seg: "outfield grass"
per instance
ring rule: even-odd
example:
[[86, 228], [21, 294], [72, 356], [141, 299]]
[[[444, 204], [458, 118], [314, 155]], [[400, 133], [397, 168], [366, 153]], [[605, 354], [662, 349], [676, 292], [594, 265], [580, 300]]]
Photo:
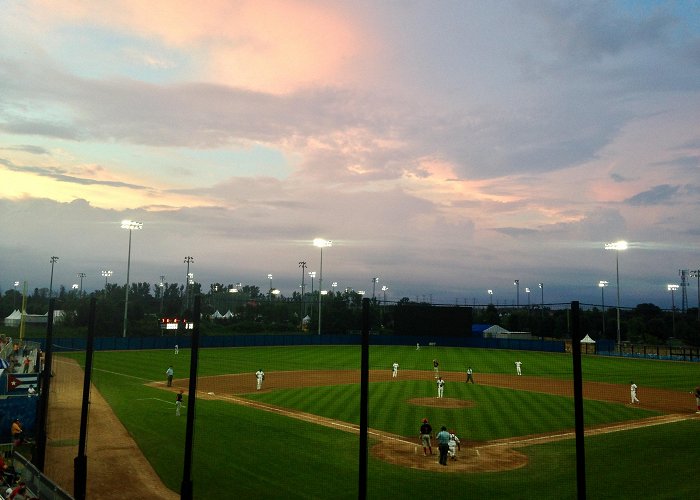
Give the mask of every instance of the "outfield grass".
[[[355, 435], [220, 401], [198, 400], [193, 474], [196, 498], [252, 497], [259, 498], [357, 498], [358, 439]], [[700, 455], [697, 444], [700, 420], [586, 438], [589, 498], [693, 498], [700, 491], [694, 480]], [[172, 363], [176, 378], [188, 378], [189, 351], [182, 349], [177, 357], [170, 351], [96, 352], [92, 379], [168, 486], [178, 492], [182, 471], [185, 418], [176, 419], [171, 394], [143, 384], [147, 381], [164, 380], [166, 367]], [[528, 466], [520, 470], [483, 474], [441, 474], [412, 470], [369, 459], [369, 498], [433, 498], [441, 496], [520, 498], [575, 498], [575, 445], [573, 439], [519, 449], [531, 459]], [[573, 404], [570, 398], [465, 384], [449, 384], [447, 396], [476, 402], [472, 408], [430, 410], [431, 422], [453, 422], [471, 441], [573, 428]], [[370, 348], [370, 369], [387, 369], [397, 360], [403, 369], [432, 370], [432, 358], [438, 358], [444, 371], [464, 371], [468, 365], [474, 368], [477, 381], [480, 373], [514, 373], [514, 360], [522, 360], [524, 375], [570, 379], [571, 359], [569, 355], [490, 350], [380, 346]], [[251, 373], [259, 370], [359, 369], [359, 347], [317, 347], [207, 349], [200, 352], [199, 374]], [[638, 385], [686, 391], [700, 383], [700, 364], [592, 357], [584, 356], [583, 369], [585, 380], [625, 384], [634, 379]], [[416, 381], [394, 381], [370, 384], [370, 426], [405, 436], [417, 434], [416, 424], [428, 409], [405, 404], [407, 397], [434, 396], [434, 384]], [[350, 422], [359, 423], [359, 387], [344, 385], [273, 391], [248, 397]], [[586, 425], [641, 417], [651, 412], [609, 403], [586, 401], [584, 407]]]

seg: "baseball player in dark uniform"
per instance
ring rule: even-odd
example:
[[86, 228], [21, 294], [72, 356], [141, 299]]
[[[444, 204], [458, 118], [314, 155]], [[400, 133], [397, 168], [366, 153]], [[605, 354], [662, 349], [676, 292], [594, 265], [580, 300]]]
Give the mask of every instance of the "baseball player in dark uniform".
[[432, 428], [427, 418], [422, 420], [422, 424], [420, 427], [420, 437], [424, 452], [424, 455], [432, 454], [431, 438], [432, 432]]

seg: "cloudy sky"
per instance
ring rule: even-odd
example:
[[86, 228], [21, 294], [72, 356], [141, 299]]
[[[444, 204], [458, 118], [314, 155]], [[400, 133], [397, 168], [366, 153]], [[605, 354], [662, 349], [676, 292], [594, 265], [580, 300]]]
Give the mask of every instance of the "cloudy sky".
[[[666, 284], [679, 282], [679, 269], [700, 269], [700, 4], [694, 1], [449, 1], [405, 0], [151, 1], [4, 0], [0, 12], [0, 289], [25, 279], [30, 289], [49, 286], [52, 256], [58, 256], [53, 283], [69, 288], [83, 271], [85, 290], [103, 288], [102, 270], [113, 270], [112, 282], [125, 283], [129, 234], [119, 226], [122, 219], [142, 221], [143, 230], [132, 233], [131, 281], [184, 283], [186, 255], [195, 258], [190, 270], [207, 290], [211, 282], [255, 284], [267, 291], [269, 274], [285, 296], [300, 288], [300, 260], [319, 272], [320, 250], [311, 245], [316, 236], [334, 241], [323, 253], [324, 289], [331, 284], [372, 292], [372, 276], [388, 287], [387, 300], [429, 298], [438, 303], [489, 303], [488, 288], [495, 303], [516, 303], [515, 278], [520, 282], [520, 303], [542, 300], [538, 283], [544, 283], [544, 302], [600, 303], [599, 279], [610, 281], [605, 304], [613, 304], [617, 252], [604, 250], [604, 243], [625, 239], [631, 247], [619, 255], [622, 306], [651, 302], [671, 308]], [[689, 306], [697, 305], [697, 283], [691, 279]]]

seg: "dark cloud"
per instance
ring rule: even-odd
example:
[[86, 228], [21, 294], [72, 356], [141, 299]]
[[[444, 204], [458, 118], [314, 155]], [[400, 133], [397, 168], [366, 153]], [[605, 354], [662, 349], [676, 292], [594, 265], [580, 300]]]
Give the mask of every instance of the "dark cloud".
[[657, 205], [672, 202], [679, 192], [680, 186], [674, 186], [666, 184], [653, 187], [649, 190], [639, 193], [625, 200], [624, 203], [635, 206], [648, 205]]
[[20, 151], [38, 155], [49, 155], [50, 153], [48, 150], [42, 147], [33, 145], [17, 145], [15, 146], [11, 146], [3, 148], [0, 148], [0, 150]]
[[149, 187], [117, 181], [102, 180], [76, 176], [68, 174], [58, 168], [45, 167], [22, 165], [16, 165], [9, 160], [0, 157], [0, 165], [4, 165], [6, 169], [15, 172], [29, 174], [50, 178], [60, 182], [82, 185], [101, 185], [113, 187], [134, 189], [139, 190], [147, 189]]

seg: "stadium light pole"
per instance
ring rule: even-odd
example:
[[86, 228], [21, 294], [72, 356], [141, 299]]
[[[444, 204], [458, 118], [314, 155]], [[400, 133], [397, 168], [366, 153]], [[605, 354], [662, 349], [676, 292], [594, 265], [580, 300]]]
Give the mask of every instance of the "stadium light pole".
[[372, 280], [373, 285], [372, 298], [373, 300], [375, 297], [375, 293], [376, 285], [379, 280], [379, 277], [373, 277]]
[[86, 273], [82, 272], [78, 273], [77, 272], [77, 276], [80, 280], [80, 285], [79, 292], [81, 296], [83, 293], [83, 279], [87, 276]]
[[616, 287], [617, 297], [616, 316], [617, 340], [618, 352], [621, 353], [621, 338], [620, 315], [620, 292], [619, 269], [619, 252], [628, 249], [628, 243], [623, 240], [611, 243], [608, 243], [604, 245], [605, 250], [616, 250]]
[[20, 284], [20, 282], [19, 281], [15, 281], [13, 284], [13, 312], [14, 312], [16, 305], [16, 300], [17, 288]]
[[268, 295], [269, 297], [269, 301], [273, 300], [272, 299], [272, 289], [273, 291], [272, 284], [272, 274], [268, 274], [267, 277], [269, 281], [269, 291]]
[[381, 289], [383, 293], [383, 300], [385, 307], [386, 305], [386, 293], [389, 288], [388, 286], [384, 285], [383, 285]]
[[520, 305], [519, 298], [519, 279], [515, 279], [514, 282], [515, 287], [516, 285], [516, 306], [518, 309]]
[[529, 312], [531, 304], [530, 299], [530, 295], [531, 291], [529, 287], [526, 287], [525, 290], [526, 295], [527, 299], [527, 308]]
[[307, 273], [310, 276], [311, 280], [311, 294], [310, 305], [311, 303], [310, 317], [313, 317], [313, 306], [314, 296], [313, 298], [314, 290], [314, 279], [316, 275], [316, 271], [311, 271]]
[[332, 246], [332, 241], [319, 238], [315, 238], [313, 241], [313, 245], [320, 248], [320, 261], [319, 284], [319, 300], [318, 323], [318, 335], [321, 335], [322, 305], [322, 284], [323, 262], [323, 248], [330, 247]]
[[305, 270], [307, 266], [306, 261], [298, 261], [298, 267], [302, 269], [301, 292], [301, 312], [300, 319], [303, 319], [305, 311]]
[[605, 336], [605, 308], [604, 293], [604, 289], [608, 286], [609, 282], [604, 280], [600, 280], [598, 284], [598, 285], [601, 289], [601, 296], [602, 318], [602, 334], [604, 338]]
[[186, 256], [182, 262], [187, 264], [186, 274], [185, 295], [185, 313], [189, 308], [189, 291], [190, 281], [192, 281], [192, 277], [189, 271], [190, 264], [194, 262], [194, 258], [190, 256]]
[[125, 290], [125, 303], [124, 310], [123, 333], [123, 337], [126, 338], [127, 334], [128, 301], [129, 293], [130, 265], [132, 233], [133, 230], [141, 230], [144, 225], [140, 222], [129, 220], [121, 220], [121, 228], [129, 231], [128, 255], [127, 266], [127, 270]]
[[672, 335], [675, 339], [675, 299], [674, 295], [676, 290], [678, 290], [679, 286], [680, 285], [674, 284], [668, 284], [667, 286], [667, 290], [671, 292], [672, 304]]
[[54, 269], [54, 265], [59, 259], [60, 258], [56, 256], [52, 256], [50, 259], [51, 267], [50, 286], [49, 297], [49, 301], [52, 297], [52, 288]]
[[165, 279], [166, 277], [165, 275], [161, 275], [159, 284], [161, 297], [160, 298], [160, 312], [162, 316], [164, 301]]
[[698, 292], [698, 321], [700, 321], [700, 269], [696, 270], [694, 270], [690, 271], [690, 277], [692, 277], [697, 278]]
[[106, 290], [108, 283], [108, 278], [112, 276], [113, 272], [112, 270], [102, 270], [101, 273], [102, 277], [106, 278], [105, 279], [105, 290]]
[[488, 289], [487, 292], [489, 296], [489, 303], [492, 304], [493, 304], [493, 291], [492, 289]]

